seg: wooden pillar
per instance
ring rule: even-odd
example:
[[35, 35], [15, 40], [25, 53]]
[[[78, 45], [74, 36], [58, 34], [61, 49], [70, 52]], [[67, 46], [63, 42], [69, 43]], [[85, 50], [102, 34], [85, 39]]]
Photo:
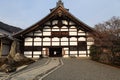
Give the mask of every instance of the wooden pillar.
[[[68, 54], [70, 57], [70, 35], [69, 33], [68, 42], [69, 50]], [[68, 32], [70, 32], [69, 28], [68, 27]], [[69, 24], [68, 23], [68, 25], [69, 25]]]
[[79, 58], [79, 51], [78, 40], [79, 36], [78, 38], [78, 32], [79, 30], [77, 28], [77, 55]]
[[34, 47], [34, 32], [33, 30], [32, 42], [32, 59], [34, 55], [34, 53], [33, 55]]
[[[43, 37], [44, 39], [43, 34], [43, 28], [42, 29], [42, 34], [41, 45], [42, 50], [41, 51], [41, 55], [43, 55]], [[45, 26], [41, 26], [43, 27], [44, 27]]]
[[86, 55], [88, 58], [88, 54], [87, 43], [87, 32], [85, 32], [86, 44]]

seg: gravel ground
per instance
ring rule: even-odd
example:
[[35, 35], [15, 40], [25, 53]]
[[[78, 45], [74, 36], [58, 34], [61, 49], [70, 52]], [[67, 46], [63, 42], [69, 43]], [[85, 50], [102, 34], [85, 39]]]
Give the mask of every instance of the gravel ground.
[[106, 65], [95, 62], [88, 59], [84, 59], [70, 58], [72, 59], [68, 58], [70, 59], [63, 59], [64, 65], [60, 68], [43, 79], [44, 80], [120, 80], [120, 69]]

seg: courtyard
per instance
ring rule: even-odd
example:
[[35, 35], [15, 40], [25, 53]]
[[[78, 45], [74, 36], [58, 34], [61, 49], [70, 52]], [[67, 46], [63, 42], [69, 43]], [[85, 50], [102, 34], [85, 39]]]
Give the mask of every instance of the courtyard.
[[38, 61], [18, 71], [14, 73], [6, 74], [3, 75], [3, 76], [0, 74], [1, 75], [0, 80], [8, 80], [6, 79], [13, 80], [120, 80], [120, 76], [119, 75], [120, 73], [120, 69], [118, 68], [117, 68], [107, 65], [99, 63], [96, 62], [91, 60], [88, 58], [47, 58], [39, 60]]

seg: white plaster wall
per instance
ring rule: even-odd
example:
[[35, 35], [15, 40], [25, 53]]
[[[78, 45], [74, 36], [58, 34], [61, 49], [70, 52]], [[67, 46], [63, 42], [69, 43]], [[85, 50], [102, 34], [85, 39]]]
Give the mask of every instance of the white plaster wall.
[[34, 51], [33, 53], [33, 55], [34, 53], [33, 58], [39, 58], [41, 54], [41, 51]]
[[71, 55], [76, 54], [77, 54], [77, 51], [70, 51], [70, 55], [73, 54]]
[[52, 46], [59, 46], [60, 42], [52, 42]]
[[95, 43], [93, 42], [87, 42], [87, 45], [93, 45]]
[[77, 32], [69, 32], [69, 35], [72, 36], [77, 36]]
[[86, 51], [79, 51], [79, 54], [86, 55]]
[[24, 51], [24, 55], [29, 58], [32, 58], [32, 51]]
[[43, 46], [50, 46], [50, 42], [43, 42]]
[[85, 55], [80, 55], [77, 57], [88, 57]]
[[61, 41], [68, 41], [68, 38], [67, 37], [63, 37], [62, 39], [61, 37]]
[[34, 33], [34, 36], [42, 36], [42, 33]]
[[86, 38], [85, 37], [82, 37], [78, 38], [78, 41], [86, 41]]
[[68, 22], [66, 20], [62, 20], [62, 23], [66, 25], [68, 25]]
[[32, 42], [25, 42], [24, 45], [27, 46], [32, 46]]
[[32, 38], [30, 37], [26, 38], [25, 37], [25, 41], [32, 41]]
[[68, 42], [61, 42], [61, 46], [68, 46]]
[[51, 32], [43, 32], [43, 36], [51, 36]]
[[87, 40], [87, 41], [92, 42], [94, 42], [94, 39], [92, 37], [88, 37]]
[[77, 38], [76, 37], [72, 37], [71, 39], [70, 37], [70, 41], [77, 41]]
[[55, 37], [51, 39], [53, 40], [51, 41], [59, 41], [59, 38]]
[[41, 46], [41, 42], [34, 42], [34, 46]]
[[37, 37], [33, 39], [35, 40], [33, 41], [41, 41], [43, 40], [39, 37]]
[[71, 45], [77, 46], [77, 42], [70, 42], [70, 46]]
[[78, 33], [79, 36], [85, 36], [87, 34], [83, 33]]

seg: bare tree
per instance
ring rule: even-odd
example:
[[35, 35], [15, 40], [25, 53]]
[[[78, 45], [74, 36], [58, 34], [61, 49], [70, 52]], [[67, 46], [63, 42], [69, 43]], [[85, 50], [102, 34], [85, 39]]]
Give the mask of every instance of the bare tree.
[[96, 31], [98, 32], [100, 36], [95, 38], [95, 42], [96, 40], [95, 45], [97, 45], [102, 46], [100, 47], [104, 49], [105, 48], [111, 51], [113, 58], [114, 59], [116, 59], [116, 55], [119, 55], [120, 58], [120, 17], [114, 17], [116, 16], [113, 17], [109, 20], [105, 22], [101, 23], [100, 23], [96, 25], [95, 26]]

